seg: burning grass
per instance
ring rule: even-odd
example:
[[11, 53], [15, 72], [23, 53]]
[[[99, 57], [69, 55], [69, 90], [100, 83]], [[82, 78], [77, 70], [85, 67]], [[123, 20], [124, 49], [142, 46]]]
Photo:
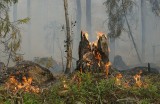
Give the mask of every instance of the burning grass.
[[5, 85], [6, 90], [8, 90], [14, 93], [18, 92], [20, 90], [24, 90], [22, 91], [28, 92], [39, 93], [40, 89], [36, 86], [33, 86], [32, 83], [32, 78], [30, 77], [26, 78], [28, 77], [24, 76], [20, 79], [19, 78], [19, 82], [17, 78], [16, 80], [16, 76], [10, 76], [9, 80], [6, 82], [6, 87]]
[[[26, 104], [39, 104], [43, 103], [48, 104], [61, 104], [65, 103], [69, 104], [84, 103], [91, 104], [89, 103], [104, 104], [116, 103], [120, 104], [123, 103], [127, 103], [132, 104], [130, 103], [139, 104], [148, 104], [152, 103], [155, 104], [159, 104], [160, 102], [160, 82], [159, 78], [160, 76], [159, 74], [153, 75], [152, 74], [143, 76], [141, 75], [141, 71], [134, 76], [130, 76], [133, 78], [133, 82], [126, 79], [125, 78], [121, 73], [114, 74], [116, 75], [110, 75], [106, 80], [105, 73], [89, 73], [91, 72], [83, 73], [78, 72], [69, 77], [64, 77], [58, 80], [58, 82], [48, 89], [46, 89], [39, 93], [28, 92], [24, 92], [22, 95], [20, 91], [17, 95], [19, 97], [20, 93], [22, 98], [23, 98], [23, 102]], [[9, 102], [8, 104], [11, 102], [11, 97], [7, 97], [7, 93], [1, 89], [0, 90], [5, 96], [5, 98], [1, 97], [3, 96], [1, 95], [0, 101], [4, 103]], [[140, 75], [141, 77], [137, 77], [137, 75]], [[140, 86], [137, 84], [141, 83]], [[138, 78], [140, 79], [136, 79], [136, 77]]]

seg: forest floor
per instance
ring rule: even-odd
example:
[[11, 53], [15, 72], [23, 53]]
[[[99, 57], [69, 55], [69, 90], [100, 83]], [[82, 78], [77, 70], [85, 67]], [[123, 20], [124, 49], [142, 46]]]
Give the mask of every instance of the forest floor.
[[38, 91], [32, 90], [26, 90], [29, 89], [37, 89], [37, 87], [35, 87], [31, 86], [29, 80], [26, 81], [27, 83], [25, 87], [21, 88], [16, 87], [16, 85], [14, 85], [14, 89], [13, 87], [12, 91], [10, 87], [6, 87], [6, 84], [1, 84], [0, 87], [0, 104], [160, 104], [160, 74], [156, 73], [149, 73], [137, 72], [137, 74], [127, 74], [129, 73], [124, 71], [120, 73], [118, 72], [111, 74], [106, 78], [106, 77], [105, 73], [94, 73], [88, 72], [84, 73], [76, 72], [72, 74], [67, 76], [65, 75], [61, 75], [57, 76], [55, 81], [51, 84], [45, 87], [43, 86], [44, 87], [39, 86]]

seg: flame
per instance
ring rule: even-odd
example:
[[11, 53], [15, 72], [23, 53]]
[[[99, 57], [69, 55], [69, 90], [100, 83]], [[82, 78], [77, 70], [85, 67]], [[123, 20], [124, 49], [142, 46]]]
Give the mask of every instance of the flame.
[[102, 32], [101, 32], [97, 32], [97, 39], [99, 39], [99, 37], [103, 37], [101, 36], [106, 34]]
[[92, 46], [96, 46], [97, 48], [97, 42], [92, 42]]
[[121, 80], [122, 78], [122, 74], [120, 73], [119, 72], [116, 76], [116, 85], [121, 85], [122, 84]]
[[136, 85], [139, 87], [143, 86], [142, 85], [141, 77], [142, 71], [141, 69], [140, 72], [134, 76], [135, 82], [136, 80]]
[[39, 93], [39, 90], [41, 90], [37, 87], [31, 85], [32, 83], [32, 78], [31, 77], [27, 78], [24, 76], [22, 78], [22, 82], [19, 82], [16, 78], [15, 76], [10, 76], [9, 80], [10, 81], [6, 82], [6, 88], [12, 91], [12, 92], [16, 92], [21, 89], [22, 89], [26, 92], [30, 92]]
[[124, 83], [124, 87], [127, 88], [131, 87], [129, 85], [129, 81], [128, 81]]
[[64, 79], [63, 82], [63, 87], [64, 89], [68, 89], [68, 86], [66, 81]]
[[87, 32], [83, 32], [83, 33], [87, 39], [87, 41], [89, 36]]
[[109, 68], [111, 66], [111, 62], [109, 62], [105, 64], [106, 74], [106, 75], [108, 78]]

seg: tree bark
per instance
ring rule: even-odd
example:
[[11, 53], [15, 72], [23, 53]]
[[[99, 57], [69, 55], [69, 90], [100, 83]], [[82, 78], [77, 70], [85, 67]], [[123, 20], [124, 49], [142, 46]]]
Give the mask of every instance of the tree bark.
[[79, 60], [77, 62], [77, 70], [79, 70], [83, 72], [89, 71], [96, 72], [104, 71], [107, 68], [105, 67], [108, 63], [109, 65], [109, 58], [108, 41], [104, 34], [102, 37], [99, 37], [97, 45], [93, 44], [92, 43], [92, 47], [91, 45], [87, 39], [85, 35], [85, 33], [81, 32], [81, 40], [79, 44]]
[[64, 0], [64, 6], [65, 14], [66, 28], [66, 36], [67, 34], [66, 38], [66, 42], [67, 46], [66, 44], [67, 50], [67, 60], [65, 73], [67, 74], [70, 73], [72, 61], [72, 49], [71, 44], [72, 46], [71, 42], [72, 43], [71, 37], [70, 26], [69, 18], [68, 7], [68, 1], [66, 0]]

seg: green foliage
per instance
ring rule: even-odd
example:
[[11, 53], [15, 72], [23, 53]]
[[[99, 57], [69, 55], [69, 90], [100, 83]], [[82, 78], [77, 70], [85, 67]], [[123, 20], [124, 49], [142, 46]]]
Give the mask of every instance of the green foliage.
[[25, 93], [23, 97], [24, 104], [39, 104], [39, 99], [38, 98], [39, 96], [35, 94], [27, 93]]
[[125, 30], [124, 26], [125, 20], [125, 16], [130, 13], [131, 13], [133, 6], [135, 3], [134, 4], [133, 0], [106, 0], [104, 3], [104, 4], [106, 7], [107, 11], [106, 11], [108, 15], [109, 19], [108, 17], [108, 22], [109, 36], [115, 38], [119, 37], [121, 34], [123, 30]]
[[30, 18], [28, 16], [27, 18], [21, 19], [19, 19], [18, 22], [17, 20], [18, 24], [25, 24], [29, 22]]
[[139, 104], [150, 104], [150, 100], [148, 99], [143, 99], [139, 101]]
[[17, 3], [19, 1], [17, 0], [1, 0], [0, 3], [0, 10], [6, 10], [6, 8], [7, 8], [13, 4]]
[[[38, 94], [27, 93], [23, 94], [23, 98], [24, 104], [74, 104], [78, 103], [87, 104], [112, 104], [110, 103], [117, 104], [133, 104], [151, 104], [151, 103], [155, 104], [159, 104], [160, 103], [160, 99], [159, 87], [158, 82], [152, 82], [160, 75], [152, 76], [153, 77], [149, 76], [144, 77], [147, 82], [144, 82], [148, 84], [147, 85], [146, 87], [141, 87], [141, 88], [134, 86], [127, 87], [123, 86], [124, 85], [119, 86], [115, 84], [115, 78], [113, 77], [106, 79], [100, 76], [98, 77], [92, 73], [75, 73], [73, 77], [68, 78], [64, 76], [59, 80], [49, 89], [43, 90], [44, 91]], [[1, 102], [5, 102], [5, 104], [9, 104], [11, 100], [5, 99], [6, 100], [1, 100], [2, 99], [1, 97], [0, 101]], [[67, 89], [63, 87], [64, 83], [64, 79], [65, 80], [65, 84], [68, 86]]]
[[[9, 59], [14, 59], [16, 56], [16, 52], [20, 49], [21, 39], [21, 35], [20, 30], [18, 26], [18, 25], [27, 23], [29, 20], [29, 18], [26, 18], [15, 21], [10, 21], [9, 14], [9, 10], [10, 6], [18, 2], [18, 0], [1, 0], [0, 3], [0, 15], [1, 13], [0, 18], [0, 44], [4, 47], [5, 51], [4, 49], [5, 54], [9, 54]], [[9, 62], [10, 61], [8, 61], [7, 66]]]

